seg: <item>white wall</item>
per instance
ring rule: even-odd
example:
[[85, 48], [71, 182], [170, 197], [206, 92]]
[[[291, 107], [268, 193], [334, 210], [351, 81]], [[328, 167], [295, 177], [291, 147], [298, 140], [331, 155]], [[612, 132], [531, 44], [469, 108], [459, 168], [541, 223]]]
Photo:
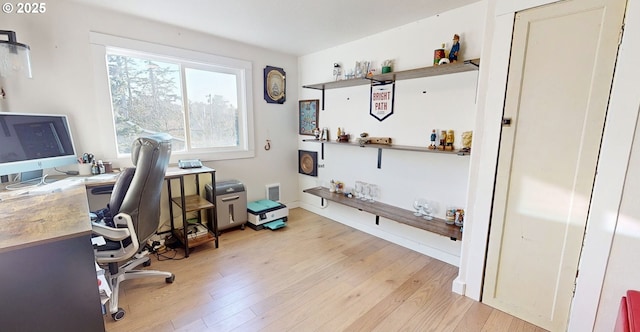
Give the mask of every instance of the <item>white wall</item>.
[[637, 267], [637, 263], [640, 259], [640, 206], [637, 202], [637, 198], [640, 194], [640, 143], [640, 128], [636, 127], [636, 135], [625, 183], [624, 193], [619, 213], [616, 217], [617, 221], [615, 228], [611, 230], [614, 236], [598, 309], [596, 320], [595, 331], [610, 331], [614, 325], [620, 300], [629, 289], [640, 290], [640, 271]]
[[[640, 68], [637, 63], [640, 53], [640, 1], [630, 0], [628, 4], [624, 35], [620, 48], [610, 107], [610, 115], [606, 125], [611, 128], [609, 135], [604, 137], [605, 143], [613, 148], [602, 152], [601, 157], [616, 163], [598, 173], [609, 172], [613, 174], [603, 186], [610, 185], [611, 179], [616, 179], [615, 183], [624, 182], [624, 186], [616, 191], [607, 190], [599, 200], [616, 199], [615, 203], [619, 204], [619, 210], [606, 210], [595, 217], [602, 221], [593, 227], [594, 236], [589, 236], [591, 229], [587, 234], [588, 240], [585, 244], [584, 256], [595, 257], [581, 264], [581, 274], [594, 277], [584, 282], [579, 281], [581, 294], [593, 297], [601, 290], [600, 297], [589, 302], [590, 306], [584, 306], [585, 301], [576, 296], [574, 306], [575, 313], [590, 316], [596, 311], [594, 331], [611, 331], [615, 323], [620, 299], [629, 289], [640, 290], [640, 271], [636, 263], [640, 257], [640, 206], [637, 201], [640, 194], [640, 126], [637, 121], [640, 110], [640, 95], [637, 90], [640, 85]], [[578, 331], [592, 325], [585, 326], [580, 324], [583, 320], [576, 319], [574, 331]], [[588, 323], [593, 324], [593, 318]]]
[[[369, 114], [369, 86], [363, 86], [326, 90], [325, 95], [325, 110], [320, 112], [319, 127], [328, 127], [333, 140], [339, 127], [344, 128], [353, 138], [366, 131], [372, 136], [391, 137], [395, 145], [428, 146], [431, 129], [453, 129], [456, 134], [455, 145], [460, 148], [461, 132], [474, 129], [478, 71], [450, 75], [400, 81], [396, 82], [394, 114], [381, 122]], [[376, 168], [377, 150], [347, 146], [325, 145], [325, 159], [318, 162], [325, 167], [319, 169], [317, 178], [299, 174], [301, 190], [318, 185], [328, 186], [331, 179], [343, 181], [349, 187], [353, 187], [356, 180], [377, 184], [381, 189], [380, 201], [412, 211], [413, 198], [423, 197], [436, 202], [439, 208], [435, 215], [443, 218], [445, 206], [465, 207], [470, 158], [451, 155], [383, 150], [381, 170]], [[357, 60], [370, 60], [378, 71], [384, 59], [395, 59], [394, 70], [405, 70], [433, 65], [433, 50], [445, 41], [450, 48], [452, 36], [457, 33], [461, 36], [462, 59], [480, 58], [485, 5], [481, 2], [467, 6], [359, 40], [299, 58], [300, 85], [331, 81], [333, 63], [339, 62], [347, 69], [352, 68]], [[380, 226], [375, 226], [375, 216], [333, 203], [322, 209], [319, 197], [302, 194], [301, 206], [312, 211], [372, 234], [455, 265], [459, 265], [460, 241], [455, 242], [445, 237], [404, 225], [382, 218]], [[321, 99], [321, 92], [317, 90], [299, 89], [300, 99]], [[299, 136], [299, 148], [320, 152], [320, 144], [300, 142], [310, 136]]]
[[[180, 28], [102, 10], [97, 10], [64, 1], [48, 2], [45, 14], [19, 15], [2, 14], [2, 29], [17, 31], [18, 41], [31, 46], [33, 79], [16, 77], [6, 81], [5, 88], [8, 95], [7, 103], [10, 111], [19, 112], [69, 114], [77, 152], [90, 151], [100, 158], [112, 161], [114, 154], [111, 148], [114, 139], [110, 133], [110, 105], [104, 95], [109, 93], [96, 88], [94, 81], [94, 70], [88, 32], [93, 31], [207, 53], [251, 61], [253, 68], [253, 107], [255, 127], [255, 158], [209, 162], [204, 164], [217, 169], [217, 180], [239, 179], [246, 185], [249, 201], [265, 198], [265, 185], [276, 182], [281, 183], [281, 198], [284, 203], [297, 203], [298, 192], [296, 172], [297, 156], [297, 139], [296, 121], [298, 93], [297, 66], [296, 57]], [[268, 65], [282, 67], [287, 74], [287, 100], [283, 105], [266, 103], [263, 98], [263, 68]], [[271, 148], [268, 152], [264, 148], [267, 139], [271, 139]], [[114, 166], [127, 166], [120, 160]]]

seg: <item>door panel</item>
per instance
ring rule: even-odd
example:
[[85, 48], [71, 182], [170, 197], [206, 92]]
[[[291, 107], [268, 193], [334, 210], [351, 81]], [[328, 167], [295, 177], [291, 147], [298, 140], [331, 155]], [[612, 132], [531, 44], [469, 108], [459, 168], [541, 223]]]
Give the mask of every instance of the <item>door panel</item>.
[[502, 130], [483, 293], [483, 302], [547, 329], [565, 331], [569, 313], [592, 189], [625, 4], [625, 0], [584, 0], [562, 2], [522, 12], [516, 15], [505, 103], [504, 116], [512, 119], [512, 124]]

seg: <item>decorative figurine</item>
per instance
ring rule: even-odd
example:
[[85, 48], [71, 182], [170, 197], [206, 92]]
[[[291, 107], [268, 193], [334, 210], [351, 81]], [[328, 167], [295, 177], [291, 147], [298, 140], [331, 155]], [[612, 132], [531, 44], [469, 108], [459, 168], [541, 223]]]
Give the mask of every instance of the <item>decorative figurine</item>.
[[440, 143], [438, 147], [436, 148], [439, 150], [445, 150], [445, 144], [446, 136], [447, 134], [445, 130], [442, 130], [440, 134]]
[[450, 207], [451, 208], [447, 208], [446, 212], [445, 223], [453, 225], [455, 222], [455, 218], [456, 210], [458, 209], [454, 208]]
[[455, 215], [454, 224], [457, 226], [462, 227], [464, 223], [464, 210], [462, 209], [458, 209], [455, 211]]
[[457, 62], [460, 49], [459, 36], [460, 35], [454, 34], [452, 47], [449, 53], [449, 63], [453, 63]]
[[317, 128], [314, 128], [312, 132], [315, 137], [316, 140], [319, 140], [320, 138], [320, 129], [316, 127]]
[[329, 131], [327, 127], [323, 127], [323, 128], [321, 132], [320, 140], [329, 140]]
[[428, 148], [431, 150], [436, 149], [436, 142], [437, 136], [436, 131], [437, 130], [433, 129], [431, 134], [430, 136], [430, 140], [431, 142]]
[[343, 131], [343, 133], [338, 137], [337, 141], [340, 142], [349, 142], [350, 138], [350, 135]]
[[348, 135], [345, 129], [343, 128], [338, 127], [337, 132], [337, 137], [336, 141], [339, 142], [348, 142], [350, 138], [350, 137], [349, 133]]
[[469, 153], [471, 148], [472, 140], [472, 131], [462, 132], [462, 142], [463, 148], [459, 151], [465, 153]]
[[340, 64], [338, 63], [334, 63], [333, 66], [333, 75], [336, 81], [340, 80], [340, 76], [342, 75], [342, 69]]
[[452, 130], [448, 130], [446, 134], [446, 143], [445, 150], [450, 151], [451, 151], [455, 148], [453, 148], [454, 136], [454, 131]]
[[446, 57], [445, 54], [445, 43], [442, 43], [441, 48], [435, 49], [434, 52], [434, 60], [433, 64], [435, 65], [439, 65], [441, 59]]
[[359, 145], [362, 147], [364, 147], [365, 144], [369, 143], [368, 134], [369, 133], [364, 132], [359, 135], [361, 137], [359, 138], [358, 139]]

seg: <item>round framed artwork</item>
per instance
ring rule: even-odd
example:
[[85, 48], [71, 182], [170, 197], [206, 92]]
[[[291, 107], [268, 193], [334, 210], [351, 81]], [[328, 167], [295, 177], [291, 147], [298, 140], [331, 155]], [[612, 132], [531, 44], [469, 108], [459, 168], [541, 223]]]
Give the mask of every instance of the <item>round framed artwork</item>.
[[285, 102], [286, 98], [286, 79], [284, 69], [270, 66], [264, 67], [264, 99], [269, 103], [277, 103], [281, 104]]
[[304, 175], [317, 176], [317, 152], [313, 151], [299, 150], [299, 173]]

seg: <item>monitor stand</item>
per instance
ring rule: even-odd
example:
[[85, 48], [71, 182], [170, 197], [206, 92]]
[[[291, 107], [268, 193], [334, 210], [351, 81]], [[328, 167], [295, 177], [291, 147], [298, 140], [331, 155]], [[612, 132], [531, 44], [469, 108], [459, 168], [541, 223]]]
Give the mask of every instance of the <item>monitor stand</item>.
[[21, 172], [20, 178], [20, 182], [23, 183], [31, 183], [36, 184], [37, 181], [39, 185], [43, 180], [43, 170], [33, 170], [35, 171]]

